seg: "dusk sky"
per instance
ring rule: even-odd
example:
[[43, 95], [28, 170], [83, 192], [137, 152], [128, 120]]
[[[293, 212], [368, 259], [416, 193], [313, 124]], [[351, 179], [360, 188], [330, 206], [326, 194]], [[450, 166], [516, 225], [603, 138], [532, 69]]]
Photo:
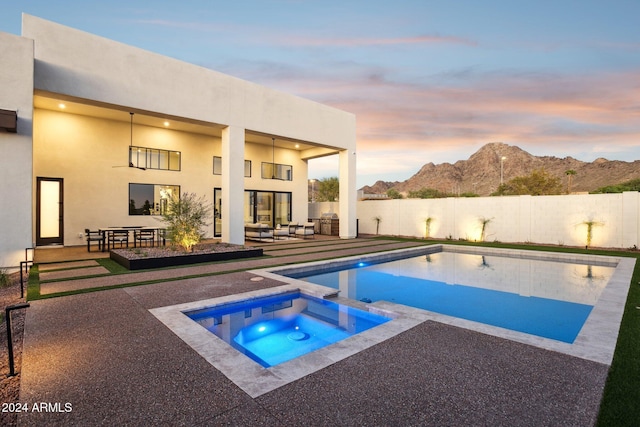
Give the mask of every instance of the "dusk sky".
[[[358, 187], [380, 180], [406, 180], [427, 162], [442, 163], [466, 159], [484, 144], [497, 141], [520, 147], [536, 155], [570, 156], [588, 162], [600, 157], [629, 161], [640, 159], [640, 0], [538, 0], [362, 1], [243, 0], [235, 1], [137, 1], [38, 0], [1, 2], [0, 31], [20, 35], [22, 12], [221, 72], [357, 114]], [[337, 176], [337, 157], [310, 162], [310, 178]]]

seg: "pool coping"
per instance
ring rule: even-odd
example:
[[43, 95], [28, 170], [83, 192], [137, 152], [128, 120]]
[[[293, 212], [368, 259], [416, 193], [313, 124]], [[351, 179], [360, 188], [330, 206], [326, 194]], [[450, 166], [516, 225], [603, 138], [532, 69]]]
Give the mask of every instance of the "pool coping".
[[[369, 256], [356, 256], [324, 261], [299, 264], [293, 266], [268, 268], [251, 272], [272, 279], [286, 282], [294, 286], [301, 286], [304, 281], [287, 277], [281, 274], [303, 273], [316, 270], [318, 267], [331, 268], [354, 265], [360, 262], [385, 262], [413, 255], [417, 256], [440, 252], [450, 252], [505, 256], [510, 257], [611, 266], [615, 266], [615, 271], [605, 287], [575, 341], [571, 344], [454, 317], [419, 309], [427, 319], [495, 336], [600, 363], [611, 365], [636, 259], [632, 257], [550, 252], [529, 250], [494, 248], [440, 244], [417, 248], [396, 250]], [[398, 304], [382, 301], [371, 304], [383, 309], [398, 310]]]

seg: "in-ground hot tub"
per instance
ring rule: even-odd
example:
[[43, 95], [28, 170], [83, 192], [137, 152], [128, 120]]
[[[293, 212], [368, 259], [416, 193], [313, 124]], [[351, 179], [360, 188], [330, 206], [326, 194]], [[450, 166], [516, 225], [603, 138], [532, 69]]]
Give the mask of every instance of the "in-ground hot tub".
[[266, 368], [288, 361], [387, 322], [390, 318], [308, 295], [296, 291], [255, 299], [235, 302], [214, 307], [189, 311], [184, 314], [250, 358]]

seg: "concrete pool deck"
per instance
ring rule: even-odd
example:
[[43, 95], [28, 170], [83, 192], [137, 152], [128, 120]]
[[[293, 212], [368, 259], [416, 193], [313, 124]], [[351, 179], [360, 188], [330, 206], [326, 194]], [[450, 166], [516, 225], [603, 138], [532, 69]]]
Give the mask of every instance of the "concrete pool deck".
[[[184, 342], [150, 313], [151, 309], [281, 286], [282, 282], [268, 278], [252, 281], [256, 276], [246, 271], [95, 292], [31, 302], [26, 318], [20, 401], [30, 405], [41, 402], [60, 403], [60, 411], [22, 413], [18, 419], [20, 425], [283, 425], [592, 425], [595, 421], [608, 370], [607, 365], [428, 320], [420, 323], [395, 336], [308, 375], [254, 398], [247, 394]], [[71, 411], [64, 412], [66, 402], [71, 404]], [[307, 261], [318, 257], [309, 252]]]

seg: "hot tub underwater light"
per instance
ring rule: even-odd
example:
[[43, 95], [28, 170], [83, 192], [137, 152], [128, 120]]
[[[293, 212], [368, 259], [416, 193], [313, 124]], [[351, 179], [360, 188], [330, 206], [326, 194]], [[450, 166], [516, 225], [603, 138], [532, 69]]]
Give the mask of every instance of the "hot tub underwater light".
[[294, 331], [296, 332], [292, 332], [286, 336], [288, 339], [294, 341], [302, 341], [307, 339], [310, 337], [307, 333], [300, 331]]

